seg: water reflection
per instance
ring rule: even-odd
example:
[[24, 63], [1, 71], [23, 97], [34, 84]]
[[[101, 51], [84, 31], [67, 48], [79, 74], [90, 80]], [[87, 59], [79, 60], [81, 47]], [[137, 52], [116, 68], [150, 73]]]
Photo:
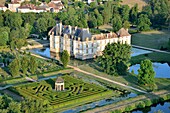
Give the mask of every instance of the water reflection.
[[152, 53], [152, 51], [145, 50], [136, 48], [132, 48], [132, 55], [131, 53], [132, 58], [134, 56], [142, 55], [140, 54]]
[[127, 98], [131, 98], [137, 96], [137, 95], [133, 93], [129, 93], [131, 94], [120, 96], [122, 97], [113, 97], [109, 99], [105, 99], [95, 102], [89, 103], [91, 104], [86, 104], [82, 106], [77, 107], [73, 109], [68, 109], [70, 110], [63, 111], [63, 113], [78, 113], [82, 111], [84, 111], [98, 107], [99, 107], [110, 104], [115, 103], [119, 101], [127, 99]]
[[147, 107], [141, 110], [137, 110], [132, 112], [133, 113], [157, 113], [158, 111], [162, 111], [162, 113], [170, 113], [170, 101], [162, 103], [149, 107]]
[[[159, 63], [155, 62], [154, 64], [153, 62], [153, 67], [156, 74], [156, 76], [154, 77], [159, 78], [170, 78], [170, 65], [169, 67], [168, 63]], [[136, 71], [140, 68], [140, 64], [136, 64], [136, 65], [131, 66], [129, 71], [132, 72], [130, 71], [134, 70], [134, 73], [137, 74], [138, 74], [138, 71]]]

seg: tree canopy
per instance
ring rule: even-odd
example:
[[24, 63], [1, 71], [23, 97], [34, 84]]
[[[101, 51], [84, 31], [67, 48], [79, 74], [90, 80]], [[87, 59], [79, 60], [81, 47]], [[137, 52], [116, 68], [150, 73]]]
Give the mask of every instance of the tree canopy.
[[131, 57], [131, 46], [126, 44], [114, 43], [110, 44], [109, 42], [105, 47], [104, 51], [103, 52], [101, 57], [100, 55], [97, 59], [97, 61], [104, 71], [105, 72], [108, 74], [112, 75], [116, 75], [120, 74], [121, 75], [126, 74], [129, 63], [129, 61]]
[[62, 63], [64, 68], [66, 68], [69, 62], [70, 58], [69, 54], [67, 50], [64, 50], [61, 55], [61, 59], [60, 59]]
[[155, 81], [154, 82], [155, 73], [153, 69], [152, 63], [149, 59], [145, 59], [147, 60], [142, 61], [140, 65], [140, 69], [138, 71], [138, 83], [142, 85], [153, 85]]

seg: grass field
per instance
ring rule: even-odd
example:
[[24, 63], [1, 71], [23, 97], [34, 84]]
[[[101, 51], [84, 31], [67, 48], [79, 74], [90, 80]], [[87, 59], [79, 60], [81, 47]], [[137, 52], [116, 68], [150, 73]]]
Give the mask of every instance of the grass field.
[[67, 106], [69, 106], [79, 104], [79, 105], [83, 103], [84, 102], [90, 102], [95, 100], [96, 99], [106, 98], [108, 96], [120, 96], [118, 95], [122, 92], [118, 91], [112, 91], [105, 88], [97, 85], [95, 84], [84, 82], [80, 79], [67, 75], [61, 77], [64, 79], [65, 85], [65, 91], [55, 91], [54, 88], [55, 81], [54, 79], [50, 79], [45, 81], [42, 81], [38, 83], [33, 83], [24, 85], [16, 86], [14, 87], [15, 91], [13, 92], [16, 92], [23, 96], [24, 97], [30, 97], [35, 99], [46, 100], [50, 102], [50, 105], [54, 108], [52, 109], [64, 108]]
[[131, 62], [132, 66], [134, 64], [139, 64], [141, 61], [145, 59], [149, 59], [153, 62], [166, 62], [170, 63], [170, 54], [163, 53], [153, 52], [154, 53], [150, 53], [136, 56], [131, 58]]
[[[139, 86], [138, 82], [137, 81], [137, 76], [133, 75], [130, 74], [130, 73], [124, 76], [111, 76], [103, 72], [95, 63], [90, 63], [92, 64], [86, 64], [79, 66], [79, 68], [85, 71], [101, 76], [105, 77], [118, 82], [129, 85], [130, 86], [132, 86], [143, 90], [147, 90], [146, 88]], [[158, 90], [159, 90], [169, 87], [170, 83], [170, 79], [160, 79], [156, 78], [156, 84], [158, 88]], [[149, 53], [152, 55], [147, 55], [154, 60], [159, 61], [157, 60], [164, 62], [162, 61], [167, 61], [167, 59], [168, 57], [170, 61], [170, 55], [161, 54], [160, 52], [159, 56], [157, 53]], [[136, 58], [136, 61], [139, 61], [144, 59], [146, 57], [142, 56], [141, 58]], [[82, 74], [80, 75], [85, 76], [87, 77], [88, 75], [81, 73], [75, 72], [79, 75]], [[117, 84], [111, 84], [113, 85], [117, 87], [123, 88], [122, 87], [115, 85]], [[139, 63], [141, 62], [136, 62]]]
[[149, 0], [122, 0], [122, 3], [120, 4], [125, 5], [129, 5], [129, 7], [133, 7], [137, 2], [139, 10], [142, 10], [142, 7], [146, 6], [148, 1]]
[[166, 30], [162, 31], [152, 31], [137, 33], [132, 35], [132, 44], [146, 47], [150, 48], [159, 49], [162, 47], [165, 48], [167, 47], [169, 38], [170, 38], [170, 33], [169, 31], [165, 31]]

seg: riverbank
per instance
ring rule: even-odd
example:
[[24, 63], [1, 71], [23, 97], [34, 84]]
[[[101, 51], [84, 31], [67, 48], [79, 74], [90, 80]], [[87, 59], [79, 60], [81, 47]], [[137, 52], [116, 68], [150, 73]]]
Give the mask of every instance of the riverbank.
[[131, 111], [137, 109], [145, 108], [146, 106], [150, 106], [154, 104], [158, 104], [157, 103], [165, 101], [170, 99], [170, 91], [168, 90], [161, 90], [156, 92], [155, 92], [142, 95], [140, 95], [134, 98], [129, 98], [129, 99], [118, 102], [116, 104], [112, 104], [102, 107], [97, 108], [90, 110], [84, 112], [87, 113], [96, 113], [94, 112], [101, 113], [108, 113], [108, 111], [112, 111], [114, 113], [119, 113]]

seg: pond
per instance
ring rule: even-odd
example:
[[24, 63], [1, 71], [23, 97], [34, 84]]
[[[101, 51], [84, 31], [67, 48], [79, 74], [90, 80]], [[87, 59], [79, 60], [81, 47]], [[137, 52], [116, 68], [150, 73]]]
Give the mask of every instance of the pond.
[[[170, 78], [170, 65], [167, 63], [159, 63], [155, 62], [154, 64], [153, 62], [153, 67], [156, 74], [156, 76], [154, 77], [159, 78]], [[133, 73], [138, 74], [138, 71], [136, 71], [140, 68], [140, 64], [136, 64], [136, 65], [131, 66], [129, 71], [130, 73], [133, 69], [134, 71], [135, 72]]]
[[136, 110], [131, 113], [158, 113], [159, 110], [163, 112], [160, 113], [170, 113], [170, 101], [166, 101], [168, 102], [161, 103], [154, 106], [147, 107], [141, 110]]
[[[50, 48], [48, 47], [45, 48], [37, 48], [30, 50], [29, 51], [35, 54], [39, 54], [39, 55], [51, 58], [55, 58], [58, 59], [58, 57], [55, 57], [59, 55], [52, 53], [50, 53]], [[71, 57], [70, 64], [70, 65], [79, 66], [81, 65], [93, 63], [95, 61], [93, 59], [85, 60], [86, 61], [79, 60], [72, 58]], [[142, 54], [150, 53], [153, 51], [149, 51], [136, 48], [132, 48], [132, 52], [131, 56], [136, 56]]]
[[[35, 53], [36, 54], [37, 54], [48, 57], [51, 57], [50, 52], [50, 48], [48, 47], [46, 48], [36, 48], [28, 51]], [[132, 52], [131, 56], [137, 56], [142, 54], [151, 53], [152, 51], [145, 50], [132, 47], [134, 48], [132, 48]]]

